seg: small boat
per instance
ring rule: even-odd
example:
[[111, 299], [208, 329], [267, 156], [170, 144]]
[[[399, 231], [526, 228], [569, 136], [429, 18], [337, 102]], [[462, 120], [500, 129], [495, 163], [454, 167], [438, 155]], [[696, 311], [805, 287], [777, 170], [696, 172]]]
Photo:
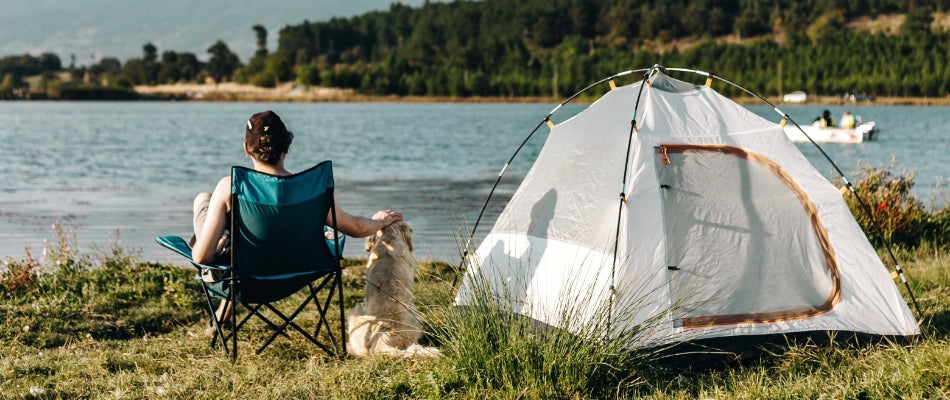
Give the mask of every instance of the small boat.
[[862, 123], [855, 128], [821, 127], [817, 121], [811, 125], [801, 125], [801, 131], [794, 124], [788, 124], [784, 128], [787, 137], [794, 142], [809, 142], [808, 137], [819, 143], [861, 143], [864, 141], [874, 140], [876, 135], [875, 122], [871, 121]]
[[807, 94], [802, 91], [796, 91], [791, 93], [785, 94], [783, 97], [783, 102], [788, 103], [804, 103], [807, 99]]

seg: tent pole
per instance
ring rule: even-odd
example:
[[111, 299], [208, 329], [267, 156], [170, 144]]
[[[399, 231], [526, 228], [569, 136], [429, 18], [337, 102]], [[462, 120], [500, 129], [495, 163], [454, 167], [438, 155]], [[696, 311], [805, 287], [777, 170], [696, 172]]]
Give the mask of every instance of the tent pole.
[[595, 82], [577, 92], [560, 103], [545, 116], [527, 136], [508, 160], [499, 173], [488, 195], [485, 200], [472, 229], [468, 237], [463, 245], [463, 254], [459, 264], [459, 268], [453, 280], [452, 289], [456, 288], [458, 277], [464, 273], [465, 262], [470, 254], [470, 250], [473, 244], [473, 239], [482, 218], [488, 205], [504, 174], [511, 163], [531, 138], [538, 130], [542, 126], [551, 122], [550, 117], [565, 105], [589, 90], [603, 83], [612, 81], [616, 78], [642, 71], [643, 70], [628, 70], [613, 75]]
[[631, 121], [624, 161], [624, 167], [621, 184], [621, 191], [619, 197], [619, 201], [612, 262], [610, 276], [610, 299], [608, 303], [607, 326], [608, 333], [610, 331], [613, 309], [616, 293], [615, 274], [617, 265], [619, 248], [620, 231], [624, 206], [626, 203], [626, 187], [627, 177], [629, 173], [630, 155], [632, 147], [632, 140], [638, 129], [636, 120], [638, 111], [639, 103], [643, 93], [643, 89], [651, 75], [658, 66], [655, 65], [644, 73], [634, 107], [633, 114]]

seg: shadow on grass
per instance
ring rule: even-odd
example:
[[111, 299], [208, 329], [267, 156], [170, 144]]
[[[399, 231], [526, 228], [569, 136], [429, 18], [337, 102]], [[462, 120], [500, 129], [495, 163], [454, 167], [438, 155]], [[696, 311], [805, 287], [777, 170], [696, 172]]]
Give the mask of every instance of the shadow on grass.
[[705, 339], [679, 343], [663, 351], [655, 365], [658, 369], [676, 373], [699, 372], [756, 364], [768, 364], [782, 361], [791, 353], [798, 353], [805, 349], [819, 350], [832, 348], [855, 351], [885, 345], [910, 345], [923, 338], [918, 336], [884, 336], [853, 332], [810, 331], [812, 332], [726, 337]]

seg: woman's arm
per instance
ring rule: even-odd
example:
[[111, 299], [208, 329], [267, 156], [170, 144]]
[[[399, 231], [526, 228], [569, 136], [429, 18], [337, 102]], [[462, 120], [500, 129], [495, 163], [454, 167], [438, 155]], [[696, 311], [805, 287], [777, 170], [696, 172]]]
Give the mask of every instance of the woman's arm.
[[[352, 237], [366, 237], [387, 226], [403, 219], [401, 214], [392, 210], [378, 211], [372, 218], [368, 218], [352, 215], [337, 207], [336, 214], [338, 229], [345, 234]], [[332, 226], [332, 213], [328, 213], [325, 223]]]
[[229, 208], [229, 204], [231, 188], [231, 177], [224, 177], [218, 183], [212, 193], [206, 218], [203, 226], [197, 236], [195, 244], [192, 249], [192, 256], [194, 261], [201, 264], [208, 264], [212, 262], [215, 256], [219, 242], [227, 225], [227, 212]]

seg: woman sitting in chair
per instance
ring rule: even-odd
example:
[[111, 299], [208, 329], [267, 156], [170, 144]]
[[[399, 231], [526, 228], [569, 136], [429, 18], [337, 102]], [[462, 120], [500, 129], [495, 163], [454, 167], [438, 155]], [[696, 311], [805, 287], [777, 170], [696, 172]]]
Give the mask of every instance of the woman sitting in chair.
[[[212, 193], [201, 193], [195, 198], [193, 207], [194, 215], [193, 223], [195, 235], [192, 247], [192, 256], [195, 263], [210, 264], [226, 249], [228, 239], [226, 233], [231, 207], [231, 176], [226, 176], [219, 181]], [[284, 161], [294, 136], [288, 131], [278, 115], [270, 110], [252, 115], [247, 122], [244, 146], [245, 154], [251, 157], [254, 170], [272, 175], [285, 176], [293, 174], [284, 168]], [[401, 214], [391, 210], [379, 211], [371, 218], [354, 216], [337, 207], [336, 216], [338, 230], [351, 237], [366, 237], [387, 226], [403, 219]], [[218, 318], [224, 318], [231, 309], [223, 300], [217, 311]], [[326, 224], [331, 224], [331, 215], [327, 215]]]

